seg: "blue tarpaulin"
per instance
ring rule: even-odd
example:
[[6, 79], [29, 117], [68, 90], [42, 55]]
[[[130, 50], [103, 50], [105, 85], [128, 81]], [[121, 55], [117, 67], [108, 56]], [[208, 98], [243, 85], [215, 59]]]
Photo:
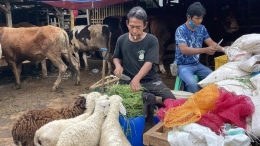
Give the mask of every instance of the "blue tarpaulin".
[[79, 10], [80, 9], [89, 9], [102, 7], [115, 4], [126, 2], [133, 1], [131, 0], [32, 0], [35, 1], [45, 3], [54, 6], [69, 9]]

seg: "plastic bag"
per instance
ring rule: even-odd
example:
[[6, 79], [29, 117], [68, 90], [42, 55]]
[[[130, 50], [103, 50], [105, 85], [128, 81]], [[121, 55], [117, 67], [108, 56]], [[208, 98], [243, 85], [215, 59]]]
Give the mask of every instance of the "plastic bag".
[[238, 65], [238, 66], [241, 70], [246, 71], [252, 73], [252, 72], [256, 72], [260, 71], [260, 54], [256, 55], [255, 55], [248, 59], [246, 59], [246, 58], [240, 61]]
[[172, 76], [177, 76], [178, 74], [178, 68], [176, 63], [172, 63], [171, 65], [170, 63], [170, 69]]

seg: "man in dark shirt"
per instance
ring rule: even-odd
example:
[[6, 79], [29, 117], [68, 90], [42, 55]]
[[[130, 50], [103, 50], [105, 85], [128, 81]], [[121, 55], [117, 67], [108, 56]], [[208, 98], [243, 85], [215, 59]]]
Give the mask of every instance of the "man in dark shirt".
[[147, 15], [145, 11], [140, 7], [134, 7], [128, 13], [126, 22], [129, 32], [119, 37], [117, 41], [115, 51], [113, 55], [113, 62], [115, 66], [114, 74], [119, 77], [124, 74], [130, 77], [131, 79], [130, 81], [126, 81], [120, 80], [120, 83], [126, 84], [130, 84], [130, 86], [133, 92], [141, 91], [141, 87], [144, 87], [145, 91], [153, 94], [157, 96], [162, 96], [163, 100], [167, 98], [175, 98], [175, 97], [170, 90], [162, 81], [160, 77], [156, 71], [156, 66], [159, 60], [159, 46], [158, 39], [154, 35], [144, 32], [144, 30], [147, 26]]

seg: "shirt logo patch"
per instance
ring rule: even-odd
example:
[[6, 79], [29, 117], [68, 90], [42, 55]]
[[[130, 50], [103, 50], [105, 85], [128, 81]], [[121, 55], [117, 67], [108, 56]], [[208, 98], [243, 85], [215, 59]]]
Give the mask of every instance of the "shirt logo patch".
[[144, 57], [145, 51], [144, 50], [140, 50], [139, 52], [138, 50], [139, 56], [139, 61], [144, 61]]

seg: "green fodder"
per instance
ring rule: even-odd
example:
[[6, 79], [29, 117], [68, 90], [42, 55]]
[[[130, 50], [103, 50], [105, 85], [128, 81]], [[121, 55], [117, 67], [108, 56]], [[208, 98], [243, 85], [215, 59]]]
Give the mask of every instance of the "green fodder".
[[142, 111], [143, 104], [141, 96], [142, 91], [136, 92], [132, 92], [132, 91], [129, 85], [114, 85], [108, 89], [107, 93], [109, 96], [114, 95], [118, 95], [122, 97], [123, 101], [124, 102], [122, 102], [126, 109], [127, 114], [126, 115], [127, 118], [131, 118], [137, 116], [141, 116], [142, 114], [143, 116]]

